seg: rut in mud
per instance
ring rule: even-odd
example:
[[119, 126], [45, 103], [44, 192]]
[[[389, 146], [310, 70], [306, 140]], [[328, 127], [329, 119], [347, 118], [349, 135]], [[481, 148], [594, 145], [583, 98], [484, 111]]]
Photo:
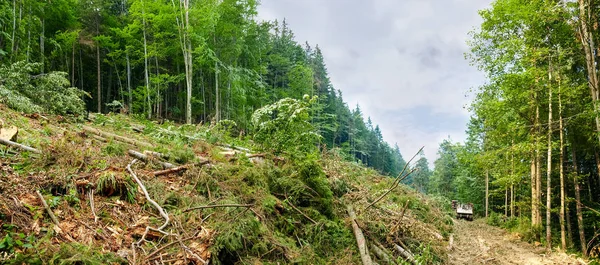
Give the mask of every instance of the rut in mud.
[[450, 264], [467, 264], [471, 265], [478, 264], [525, 264], [529, 265], [548, 264], [588, 264], [576, 256], [563, 253], [559, 253], [555, 251], [551, 254], [546, 254], [545, 247], [537, 247], [520, 240], [517, 235], [512, 234], [502, 229], [485, 224], [483, 219], [472, 222], [458, 220], [455, 225], [453, 250], [449, 253], [449, 258]]

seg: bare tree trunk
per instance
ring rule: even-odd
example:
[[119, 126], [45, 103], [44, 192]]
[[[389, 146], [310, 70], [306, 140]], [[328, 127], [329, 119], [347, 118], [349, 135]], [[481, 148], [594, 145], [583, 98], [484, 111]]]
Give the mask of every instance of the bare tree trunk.
[[504, 204], [505, 212], [505, 217], [508, 217], [508, 187], [505, 187], [505, 206]]
[[537, 194], [536, 189], [536, 170], [535, 153], [533, 150], [531, 153], [530, 171], [531, 177], [531, 220], [532, 226], [535, 226], [537, 222], [536, 218], [537, 218], [536, 210], [537, 208], [537, 204], [535, 199]]
[[511, 196], [510, 205], [510, 211], [511, 215], [509, 216], [513, 217], [515, 216], [514, 209], [514, 202], [515, 198], [514, 193], [514, 178], [515, 174], [514, 155], [514, 138], [511, 142], [511, 179], [510, 192]]
[[578, 168], [575, 148], [572, 148], [573, 167], [574, 173], [575, 171], [574, 178], [575, 192], [576, 206], [576, 210], [578, 225], [579, 236], [580, 238], [581, 250], [584, 255], [587, 255], [586, 250], [586, 244], [587, 242], [585, 238], [583, 219], [582, 212], [582, 206], [580, 192], [580, 186], [578, 180]]
[[[579, 23], [581, 35], [581, 41], [585, 55], [588, 78], [588, 84], [592, 98], [594, 110], [598, 111], [598, 73], [596, 64], [595, 59], [594, 51], [595, 47], [594, 42], [593, 35], [588, 25], [588, 14], [586, 14], [586, 4], [588, 10], [591, 9], [589, 1], [582, 0], [578, 0], [579, 6]], [[600, 132], [600, 119], [596, 113], [595, 119], [597, 132]], [[600, 143], [600, 134], [598, 134], [598, 140]]]
[[[542, 220], [540, 207], [541, 203], [542, 178], [541, 177], [541, 156], [537, 139], [537, 135], [539, 135], [541, 131], [540, 129], [539, 108], [539, 104], [536, 107], [536, 145], [535, 149], [536, 159], [536, 224], [536, 237], [537, 241], [541, 241], [541, 232]], [[536, 95], [536, 103], [537, 101], [537, 93]]]
[[13, 0], [13, 27], [11, 43], [11, 53], [13, 53], [13, 59], [15, 55], [15, 42], [16, 24], [16, 18], [17, 20], [16, 13], [16, 0]]
[[562, 108], [561, 91], [560, 82], [559, 78], [559, 92], [558, 96], [559, 104], [559, 124], [560, 146], [560, 160], [559, 164], [560, 180], [560, 201], [561, 205], [560, 207], [559, 218], [561, 230], [561, 246], [563, 251], [565, 251], [567, 247], [566, 235], [565, 230], [565, 192], [564, 169], [564, 138], [563, 131]]
[[129, 56], [129, 52], [127, 51], [126, 50], [126, 54], [127, 74], [127, 79], [128, 99], [128, 109], [129, 113], [133, 113], [132, 108], [133, 103], [132, 99], [131, 80], [131, 68]]
[[565, 201], [565, 209], [567, 232], [567, 246], [571, 246], [574, 244], [573, 241], [573, 236], [571, 220], [570, 216], [570, 203], [567, 201]]
[[142, 26], [143, 32], [143, 36], [144, 56], [144, 60], [145, 68], [144, 72], [145, 76], [145, 82], [147, 98], [146, 97], [147, 103], [147, 118], [151, 120], [152, 112], [150, 94], [149, 82], [148, 63], [147, 44], [146, 29], [145, 22], [144, 1], [142, 0], [142, 12], [143, 28]]
[[71, 86], [75, 86], [75, 41], [73, 41], [72, 46], [72, 51], [71, 70]]
[[485, 217], [488, 217], [489, 201], [489, 170], [486, 169], [485, 184]]
[[218, 68], [218, 64], [219, 63], [215, 62], [215, 93], [216, 91], [215, 100], [215, 105], [216, 111], [215, 116], [215, 120], [217, 123], [220, 119], [220, 103], [219, 86], [218, 75], [219, 71]]
[[45, 41], [45, 25], [44, 20], [45, 19], [41, 18], [41, 24], [42, 30], [40, 36], [40, 40], [41, 64], [41, 73], [44, 73], [45, 71], [45, 45], [44, 47]]
[[[548, 87], [549, 94], [548, 105], [548, 112], [549, 110], [548, 119], [548, 132], [547, 139], [548, 137], [547, 164], [547, 173], [546, 171], [547, 179], [547, 183], [546, 206], [546, 247], [547, 251], [552, 251], [551, 222], [551, 203], [552, 195], [551, 182], [552, 160], [552, 97], [552, 88], [550, 84]], [[551, 69], [549, 75], [549, 82], [551, 82], [552, 76]]]
[[[102, 113], [102, 97], [101, 92], [102, 94], [101, 85], [101, 71], [100, 50], [100, 44], [98, 40], [96, 43], [96, 49], [97, 69], [97, 109], [98, 113]], [[96, 36], [100, 35], [99, 34], [99, 26], [100, 20], [99, 18], [100, 14], [97, 14], [96, 29]]]

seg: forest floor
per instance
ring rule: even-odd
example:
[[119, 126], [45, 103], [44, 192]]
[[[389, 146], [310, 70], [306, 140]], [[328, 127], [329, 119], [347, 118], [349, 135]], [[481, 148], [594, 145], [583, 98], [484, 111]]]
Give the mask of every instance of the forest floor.
[[500, 228], [487, 225], [483, 219], [481, 219], [471, 222], [460, 220], [455, 223], [453, 250], [449, 254], [449, 258], [450, 264], [525, 264], [529, 265], [548, 264], [588, 264], [573, 255], [562, 253], [555, 251], [551, 254], [546, 254], [545, 248], [541, 246], [537, 247], [521, 240], [517, 234], [509, 232]]

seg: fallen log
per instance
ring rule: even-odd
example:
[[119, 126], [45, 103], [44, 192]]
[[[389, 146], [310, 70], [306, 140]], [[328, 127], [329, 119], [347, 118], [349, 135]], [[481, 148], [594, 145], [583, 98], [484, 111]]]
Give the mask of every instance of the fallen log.
[[406, 250], [400, 246], [396, 244], [394, 244], [394, 245], [396, 249], [404, 259], [412, 263], [413, 264], [417, 264], [412, 253], [410, 251]]
[[153, 146], [152, 144], [125, 137], [111, 133], [107, 132], [88, 126], [83, 126], [84, 131], [92, 133], [102, 137], [112, 139], [130, 144], [141, 147], [148, 147], [152, 148]]
[[393, 265], [396, 264], [392, 258], [386, 253], [381, 248], [374, 244], [370, 244], [370, 247], [372, 251], [379, 259], [387, 264]]
[[153, 176], [157, 176], [166, 175], [174, 173], [176, 173], [187, 170], [189, 166], [188, 165], [184, 165], [182, 166], [176, 167], [163, 170], [156, 171], [152, 173]]
[[195, 210], [203, 209], [216, 208], [227, 208], [231, 207], [236, 208], [236, 207], [241, 208], [249, 208], [254, 206], [254, 204], [219, 204], [217, 205], [209, 205], [192, 207], [184, 210], [183, 212], [187, 212]]
[[40, 154], [42, 153], [40, 150], [24, 145], [8, 140], [2, 139], [0, 137], [0, 144], [1, 144], [17, 148], [34, 153]]
[[[146, 162], [147, 162], [150, 160], [147, 155], [144, 154], [136, 151], [134, 150], [128, 150], [128, 154], [133, 157], [143, 161]], [[166, 169], [171, 169], [176, 167], [176, 166], [170, 163], [166, 162], [158, 161], [154, 161], [162, 166]]]
[[39, 190], [36, 190], [36, 193], [41, 201], [43, 206], [53, 222], [56, 226], [60, 227], [60, 224], [57, 218], [52, 211], [43, 197]]
[[353, 231], [354, 232], [362, 262], [363, 265], [373, 265], [373, 263], [370, 256], [366, 245], [366, 241], [364, 236], [361, 230], [356, 222], [356, 215], [351, 205], [347, 205], [347, 211], [351, 219]]

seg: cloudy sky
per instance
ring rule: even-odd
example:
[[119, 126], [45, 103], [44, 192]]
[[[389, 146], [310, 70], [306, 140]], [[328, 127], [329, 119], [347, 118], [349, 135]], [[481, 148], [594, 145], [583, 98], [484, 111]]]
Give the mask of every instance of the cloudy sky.
[[425, 145], [425, 154], [432, 165], [440, 142], [449, 137], [455, 141], [465, 140], [465, 130], [469, 115], [464, 106], [470, 101], [466, 94], [469, 88], [478, 86], [484, 82], [483, 76], [463, 58], [468, 48], [466, 42], [469, 32], [481, 23], [477, 11], [489, 6], [492, 0], [261, 0], [259, 19], [270, 20], [286, 18], [299, 43], [307, 41], [313, 46], [318, 44], [323, 51], [330, 77], [335, 88], [342, 91], [346, 102], [353, 108], [358, 102], [366, 118], [369, 115], [375, 124], [379, 124], [385, 140], [392, 144], [397, 142], [405, 159], [410, 158], [421, 146]]

